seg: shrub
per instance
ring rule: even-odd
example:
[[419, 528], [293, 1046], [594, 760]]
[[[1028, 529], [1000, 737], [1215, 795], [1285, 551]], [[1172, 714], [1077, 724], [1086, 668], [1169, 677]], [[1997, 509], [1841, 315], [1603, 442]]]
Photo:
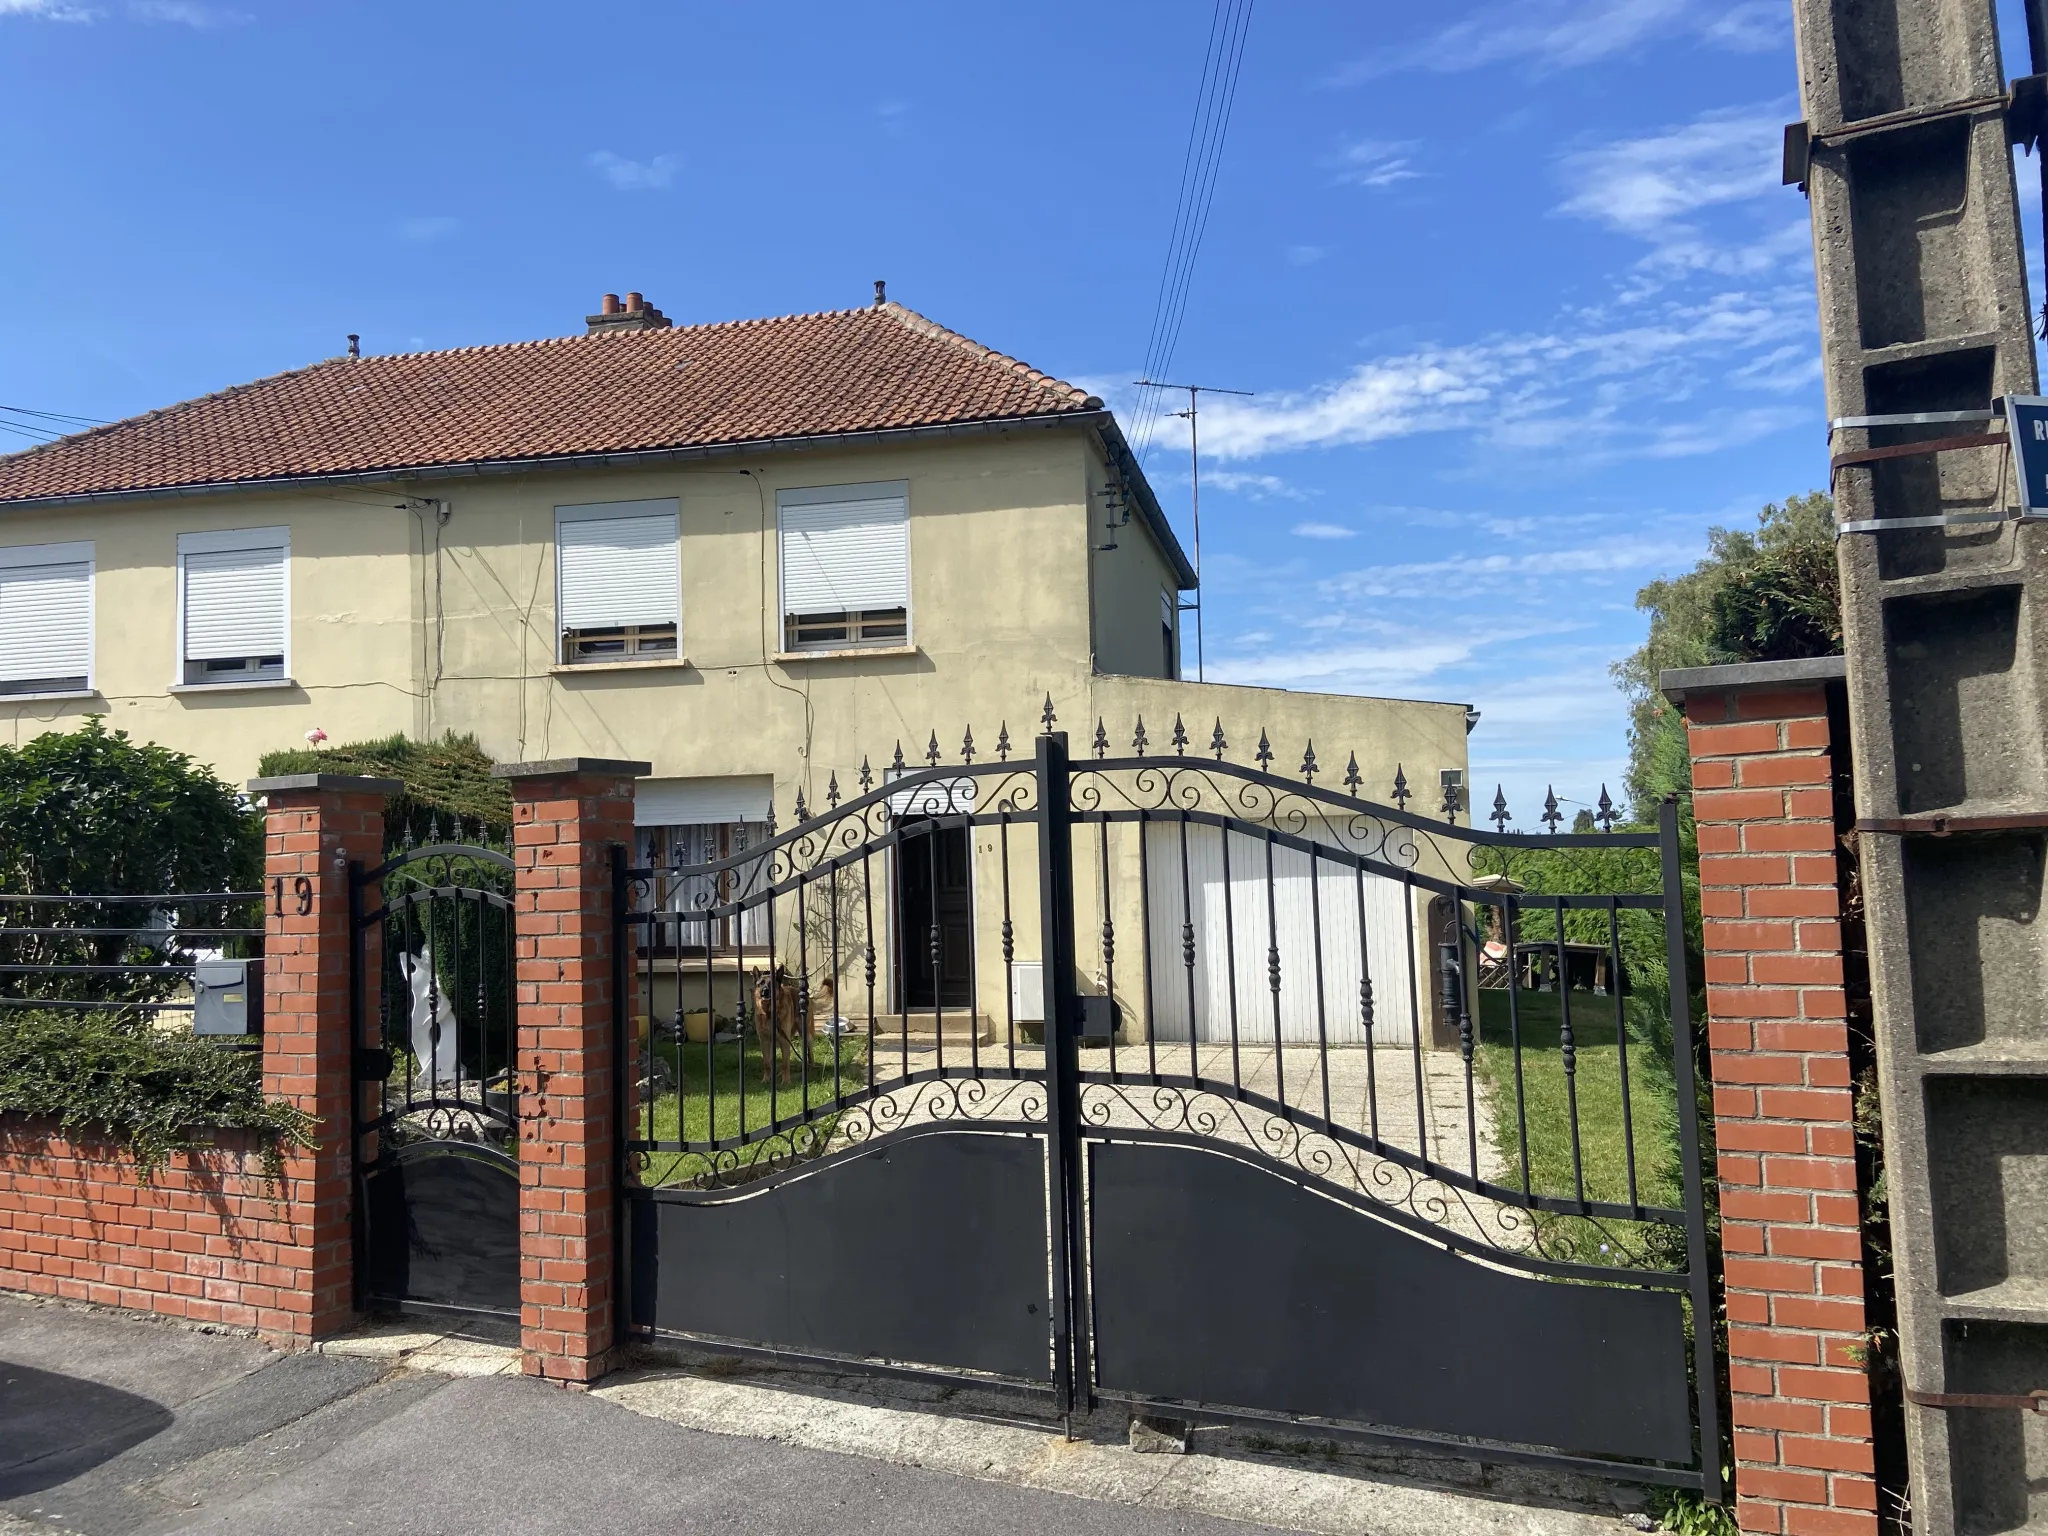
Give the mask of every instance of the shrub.
[[279, 1182], [285, 1146], [313, 1147], [314, 1118], [292, 1105], [263, 1098], [259, 1055], [184, 1033], [165, 1033], [111, 1014], [22, 1011], [0, 1028], [0, 1110], [55, 1119], [67, 1133], [89, 1129], [125, 1141], [145, 1185], [176, 1151], [206, 1147], [210, 1142], [194, 1133], [202, 1128], [250, 1131], [258, 1141], [268, 1179]]
[[513, 805], [509, 785], [490, 776], [494, 763], [472, 736], [449, 733], [440, 742], [418, 742], [401, 735], [321, 749], [292, 748], [265, 753], [258, 769], [264, 777], [318, 772], [397, 778], [406, 786], [386, 806], [387, 843], [395, 847], [409, 831], [416, 840], [425, 840], [436, 823], [451, 838], [501, 843], [508, 837]]

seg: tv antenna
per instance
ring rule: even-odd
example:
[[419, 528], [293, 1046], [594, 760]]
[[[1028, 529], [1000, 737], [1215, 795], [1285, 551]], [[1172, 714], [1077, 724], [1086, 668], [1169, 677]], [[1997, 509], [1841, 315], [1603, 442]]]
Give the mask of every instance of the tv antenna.
[[1201, 544], [1199, 510], [1199, 480], [1198, 397], [1201, 392], [1252, 398], [1253, 392], [1206, 386], [1141, 379], [1135, 383], [1140, 388], [1186, 390], [1189, 400], [1188, 409], [1169, 414], [1189, 422], [1190, 432], [1192, 527], [1193, 537], [1193, 563], [1196, 579], [1196, 597], [1193, 602], [1177, 604], [1181, 612], [1194, 612], [1196, 625], [1198, 681], [1205, 681], [1205, 650], [1203, 634], [1201, 571]]

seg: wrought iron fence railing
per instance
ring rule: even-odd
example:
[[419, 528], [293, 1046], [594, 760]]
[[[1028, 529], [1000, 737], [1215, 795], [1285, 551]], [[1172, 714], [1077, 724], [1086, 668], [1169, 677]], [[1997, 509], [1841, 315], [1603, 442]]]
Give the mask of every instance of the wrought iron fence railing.
[[[0, 1027], [22, 1011], [109, 1012], [159, 1020], [167, 1026], [194, 1020], [210, 987], [225, 989], [231, 1014], [257, 1026], [265, 895], [260, 890], [198, 893], [88, 894], [0, 893]], [[245, 981], [238, 989], [227, 984], [237, 966]]]

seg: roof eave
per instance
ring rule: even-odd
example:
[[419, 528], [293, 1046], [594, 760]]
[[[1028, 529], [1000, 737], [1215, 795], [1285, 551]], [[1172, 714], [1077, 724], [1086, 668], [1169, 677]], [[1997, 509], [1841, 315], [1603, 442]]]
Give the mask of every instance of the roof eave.
[[1140, 507], [1183, 575], [1183, 586], [1192, 585], [1192, 572], [1107, 409], [1090, 409], [895, 428], [789, 436], [677, 447], [463, 461], [424, 465], [395, 465], [375, 469], [106, 490], [53, 496], [0, 498], [0, 512], [50, 510], [90, 505], [264, 493], [316, 486], [357, 485], [608, 468], [640, 468], [712, 459], [861, 446], [885, 446], [1034, 429], [1094, 428], [1119, 446], [1140, 491]]

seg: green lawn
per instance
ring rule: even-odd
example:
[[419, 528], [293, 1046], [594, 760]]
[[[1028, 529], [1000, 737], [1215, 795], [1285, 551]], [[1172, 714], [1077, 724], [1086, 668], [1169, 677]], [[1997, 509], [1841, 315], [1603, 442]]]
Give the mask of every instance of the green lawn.
[[[750, 1033], [744, 1040], [711, 1046], [695, 1043], [657, 1045], [657, 1053], [668, 1062], [674, 1086], [658, 1095], [649, 1111], [643, 1108], [633, 1138], [696, 1143], [755, 1135], [772, 1121], [793, 1121], [807, 1109], [829, 1108], [838, 1092], [850, 1093], [865, 1086], [868, 1043], [864, 1037], [813, 1037], [807, 1076], [800, 1048], [789, 1081], [764, 1082], [759, 1045]], [[711, 1166], [701, 1153], [653, 1153], [642, 1182], [665, 1183], [693, 1177]], [[829, 1135], [833, 1117], [829, 1114], [814, 1120], [806, 1134]], [[771, 1153], [787, 1153], [791, 1144], [786, 1136], [775, 1136]]]
[[[1575, 1048], [1579, 1159], [1586, 1199], [1616, 1202], [1628, 1200], [1625, 1138], [1613, 999], [1588, 992], [1569, 993]], [[1560, 1044], [1560, 1007], [1557, 993], [1513, 993], [1522, 1046], [1521, 1101], [1527, 1123], [1530, 1185], [1535, 1193], [1570, 1198], [1576, 1196], [1569, 1091]], [[1640, 1202], [1672, 1208], [1680, 1204], [1675, 1098], [1669, 1061], [1638, 1026], [1628, 1039], [1629, 1103]], [[1496, 1142], [1505, 1165], [1500, 1181], [1518, 1188], [1522, 1178], [1515, 1066], [1507, 990], [1482, 989], [1476, 1069], [1491, 1091]]]

